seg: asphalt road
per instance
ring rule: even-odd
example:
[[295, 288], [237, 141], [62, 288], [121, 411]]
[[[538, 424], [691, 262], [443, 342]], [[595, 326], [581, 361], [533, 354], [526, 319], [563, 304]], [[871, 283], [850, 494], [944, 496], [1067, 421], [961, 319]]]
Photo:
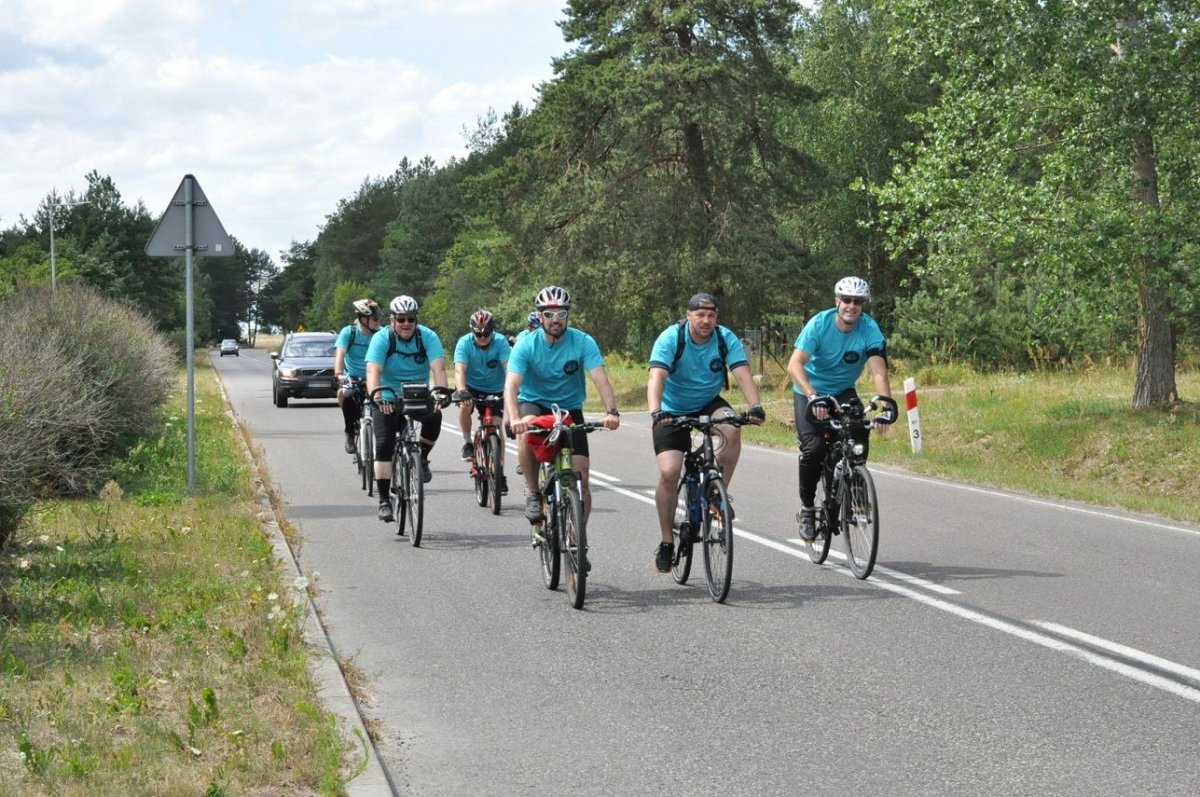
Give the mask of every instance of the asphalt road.
[[[303, 538], [300, 565], [320, 585], [319, 605], [335, 650], [367, 676], [370, 698], [363, 710], [381, 732], [379, 751], [399, 793], [418, 795], [828, 795], [1197, 795], [1200, 787], [1200, 527], [875, 469], [882, 518], [880, 562], [870, 580], [859, 582], [832, 556], [826, 566], [813, 566], [795, 536], [795, 453], [746, 447], [732, 489], [738, 514], [733, 587], [725, 606], [709, 601], [700, 569], [685, 588], [653, 569], [658, 532], [650, 493], [656, 477], [646, 417], [627, 413], [620, 430], [591, 435], [594, 507], [589, 528], [593, 566], [585, 611], [571, 610], [562, 591], [545, 590], [520, 506], [519, 479], [508, 465], [513, 490], [499, 518], [476, 505], [453, 415], [433, 453], [423, 545], [416, 549], [379, 521], [342, 446], [340, 413], [332, 401], [293, 401], [287, 410], [272, 406], [267, 353], [243, 349], [240, 357], [214, 358], [235, 412], [248, 426]], [[929, 428], [925, 446], [936, 446], [936, 429]]]

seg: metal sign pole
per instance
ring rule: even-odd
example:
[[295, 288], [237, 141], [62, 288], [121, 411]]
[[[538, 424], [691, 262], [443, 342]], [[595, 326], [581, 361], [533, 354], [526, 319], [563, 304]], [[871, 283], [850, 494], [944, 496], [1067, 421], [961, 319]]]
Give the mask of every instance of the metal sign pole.
[[184, 180], [185, 277], [186, 283], [186, 343], [187, 399], [187, 488], [190, 493], [195, 490], [195, 397], [194, 374], [194, 331], [193, 277], [194, 228], [193, 219], [193, 178], [189, 174]]

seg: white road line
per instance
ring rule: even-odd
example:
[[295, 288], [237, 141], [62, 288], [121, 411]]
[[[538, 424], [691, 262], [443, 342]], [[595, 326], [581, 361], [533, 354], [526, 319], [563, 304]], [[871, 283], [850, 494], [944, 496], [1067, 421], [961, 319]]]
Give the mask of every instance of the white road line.
[[[1086, 662], [1152, 687], [1200, 704], [1200, 689], [1188, 686], [1168, 678], [1078, 646], [1050, 635], [929, 595], [914, 588], [882, 579], [872, 579], [865, 583], [909, 598], [931, 607], [1058, 652], [1074, 656]], [[1115, 652], [1122, 648], [1124, 657], [1153, 664], [1160, 670], [1178, 673], [1199, 680], [1200, 673], [1173, 662], [1096, 638], [1090, 638], [1097, 647], [1106, 645]], [[737, 528], [735, 523], [735, 533], [740, 537], [796, 558], [807, 558], [807, 553], [794, 546]], [[599, 479], [598, 485], [643, 503], [653, 505], [655, 500], [628, 489], [614, 486]], [[924, 580], [877, 566], [876, 570], [926, 588]], [[1082, 639], [1087, 636], [1067, 629], [1060, 634]], [[844, 566], [838, 565], [829, 569], [852, 575]]]
[[1052, 633], [1074, 639], [1087, 644], [1107, 650], [1115, 654], [1144, 663], [1148, 666], [1200, 683], [1200, 670], [1195, 669], [1115, 642], [1064, 626], [1055, 623], [1035, 621], [1034, 624]]

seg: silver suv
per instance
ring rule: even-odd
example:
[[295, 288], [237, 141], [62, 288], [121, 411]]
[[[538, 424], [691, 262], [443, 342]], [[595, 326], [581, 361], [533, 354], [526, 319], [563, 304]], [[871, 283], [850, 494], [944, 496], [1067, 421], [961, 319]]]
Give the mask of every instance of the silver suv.
[[273, 361], [273, 399], [278, 408], [287, 408], [289, 398], [335, 398], [338, 382], [334, 375], [334, 367], [336, 335], [330, 332], [288, 333], [278, 353], [273, 351], [269, 354]]

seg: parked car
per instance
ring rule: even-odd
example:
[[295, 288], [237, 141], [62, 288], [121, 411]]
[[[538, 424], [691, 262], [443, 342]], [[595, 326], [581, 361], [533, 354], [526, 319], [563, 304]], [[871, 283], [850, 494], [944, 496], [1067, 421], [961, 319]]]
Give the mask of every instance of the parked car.
[[222, 357], [228, 354], [236, 356], [240, 356], [239, 351], [239, 345], [237, 339], [223, 339], [220, 344], [220, 354]]
[[269, 352], [273, 362], [272, 384], [274, 404], [280, 408], [287, 407], [289, 398], [335, 398], [338, 385], [334, 373], [336, 334], [327, 332], [288, 333], [279, 351]]

